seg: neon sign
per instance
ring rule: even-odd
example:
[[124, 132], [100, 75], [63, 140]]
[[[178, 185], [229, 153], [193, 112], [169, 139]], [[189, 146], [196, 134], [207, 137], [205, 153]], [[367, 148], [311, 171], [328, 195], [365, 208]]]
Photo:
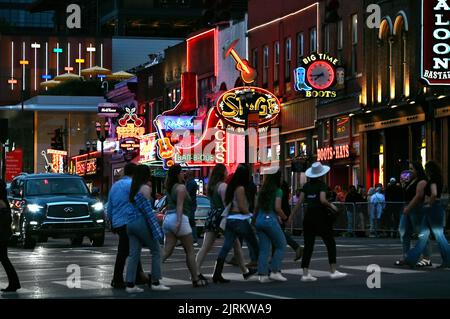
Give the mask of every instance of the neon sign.
[[64, 162], [66, 155], [67, 157], [67, 153], [68, 152], [59, 150], [47, 149], [47, 154], [51, 154], [52, 155], [51, 168], [53, 172], [58, 173], [63, 173], [64, 171]]
[[321, 148], [317, 149], [317, 161], [327, 161], [335, 159], [341, 159], [348, 158], [350, 157], [349, 146], [348, 144], [344, 145], [337, 145], [339, 146]]
[[151, 162], [156, 160], [156, 140], [157, 136], [156, 133], [152, 133], [139, 137], [140, 143], [140, 156], [139, 163], [144, 163]]
[[450, 55], [450, 46], [449, 42], [450, 36], [450, 3], [446, 0], [422, 0], [422, 6], [421, 63], [421, 78], [426, 81], [428, 85], [450, 85], [450, 73], [449, 69]]
[[130, 108], [126, 107], [125, 110], [126, 112], [123, 117], [119, 119], [118, 124], [120, 125], [116, 129], [118, 139], [133, 137], [137, 137], [145, 134], [145, 128], [141, 126], [144, 124], [144, 120], [137, 116], [136, 112], [136, 108]]
[[165, 131], [184, 130], [189, 130], [200, 129], [201, 127], [201, 121], [196, 121], [198, 122], [196, 124], [194, 120], [195, 120], [194, 116], [160, 116], [159, 118], [159, 122], [161, 125], [162, 129], [167, 130]]
[[238, 87], [224, 93], [218, 100], [216, 110], [225, 123], [234, 128], [239, 127], [245, 128], [246, 122], [245, 118], [250, 113], [257, 113], [259, 116], [258, 122], [259, 126], [264, 126], [275, 120], [279, 115], [281, 108], [281, 104], [277, 97], [268, 91], [257, 87]]
[[337, 96], [336, 90], [329, 90], [336, 83], [336, 70], [338, 63], [338, 59], [332, 57], [326, 54], [320, 53], [314, 53], [302, 60], [303, 66], [299, 67], [294, 70], [294, 89], [299, 92], [304, 92], [306, 98], [333, 98]]

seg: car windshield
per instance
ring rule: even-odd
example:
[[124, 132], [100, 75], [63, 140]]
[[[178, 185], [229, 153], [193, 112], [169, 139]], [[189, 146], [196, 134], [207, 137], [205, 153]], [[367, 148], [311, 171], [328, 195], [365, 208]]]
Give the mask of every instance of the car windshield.
[[26, 195], [30, 196], [47, 195], [88, 195], [88, 190], [86, 186], [82, 180], [77, 178], [43, 178], [41, 179], [32, 179], [27, 181], [26, 186]]

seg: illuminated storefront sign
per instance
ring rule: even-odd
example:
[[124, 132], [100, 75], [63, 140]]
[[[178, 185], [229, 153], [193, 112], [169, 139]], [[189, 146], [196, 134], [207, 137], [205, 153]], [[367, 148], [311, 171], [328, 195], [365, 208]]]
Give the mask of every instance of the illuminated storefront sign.
[[422, 0], [422, 9], [421, 60], [421, 78], [426, 81], [428, 85], [450, 85], [450, 1], [444, 0]]
[[64, 173], [65, 156], [66, 157], [68, 152], [59, 150], [47, 149], [47, 154], [51, 154], [52, 155], [51, 166], [51, 170], [56, 173]]
[[266, 126], [277, 118], [281, 109], [281, 104], [277, 97], [268, 91], [257, 87], [238, 87], [226, 92], [218, 99], [217, 106], [217, 112], [224, 121], [227, 126], [226, 129], [231, 128], [245, 128], [246, 122], [245, 117], [252, 113], [260, 115], [257, 121], [260, 128]]
[[156, 141], [157, 137], [156, 133], [152, 133], [139, 137], [140, 145], [140, 154], [139, 163], [146, 163], [151, 162], [156, 160]]
[[336, 78], [338, 62], [338, 59], [322, 53], [314, 53], [309, 56], [302, 59], [302, 66], [295, 69], [294, 72], [294, 89], [299, 92], [304, 92], [306, 98], [333, 98], [337, 96], [336, 91], [330, 88], [336, 83]]
[[201, 129], [201, 121], [195, 121], [195, 117], [193, 116], [159, 116], [158, 119], [162, 129], [167, 131], [182, 130], [188, 130]]
[[350, 145], [337, 145], [339, 146], [321, 148], [317, 149], [317, 161], [327, 161], [335, 159], [341, 159], [348, 158], [350, 157], [349, 146]]
[[130, 108], [126, 107], [125, 110], [126, 112], [122, 118], [118, 122], [119, 126], [116, 129], [117, 136], [118, 140], [131, 137], [137, 137], [145, 134], [145, 129], [143, 126], [144, 122], [141, 118], [137, 116], [136, 112], [136, 108]]
[[76, 173], [77, 175], [81, 176], [88, 175], [92, 175], [96, 174], [97, 170], [97, 159], [95, 158], [91, 158], [93, 159], [77, 161], [75, 165]]
[[103, 117], [117, 117], [119, 114], [119, 107], [117, 103], [102, 103], [98, 104], [98, 116]]
[[138, 139], [136, 138], [125, 138], [120, 141], [120, 148], [125, 151], [132, 151], [136, 150], [140, 148], [140, 143]]

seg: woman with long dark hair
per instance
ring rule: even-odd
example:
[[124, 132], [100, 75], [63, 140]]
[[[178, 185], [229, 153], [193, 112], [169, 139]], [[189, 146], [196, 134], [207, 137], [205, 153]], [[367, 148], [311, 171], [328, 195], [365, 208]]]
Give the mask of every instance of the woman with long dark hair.
[[[403, 210], [403, 213], [400, 219], [399, 230], [403, 248], [403, 259], [395, 262], [395, 266], [402, 266], [407, 264], [405, 260], [411, 247], [411, 241], [413, 233], [415, 232], [422, 223], [424, 216], [423, 206], [425, 195], [425, 190], [427, 183], [426, 175], [422, 164], [418, 162], [411, 162], [409, 168], [411, 171], [411, 180], [405, 189], [405, 199], [407, 203]], [[431, 266], [431, 249], [429, 244], [423, 249], [423, 259], [416, 265], [422, 267]]]
[[[257, 214], [255, 226], [259, 240], [259, 248], [258, 269], [259, 281], [263, 283], [271, 282], [269, 280], [284, 281], [288, 280], [281, 275], [281, 266], [286, 244], [286, 240], [278, 220], [286, 221], [288, 219], [282, 209], [282, 199], [283, 193], [281, 189], [281, 172], [277, 170], [276, 174], [266, 175], [263, 185], [259, 193], [257, 203]], [[269, 274], [269, 264], [268, 260], [271, 252], [271, 245], [274, 249], [270, 265], [270, 277]]]
[[444, 228], [445, 210], [440, 200], [443, 186], [443, 179], [441, 170], [438, 164], [434, 161], [428, 161], [425, 166], [425, 172], [428, 179], [425, 189], [425, 194], [424, 217], [421, 225], [417, 243], [415, 247], [408, 252], [405, 261], [411, 266], [417, 265], [421, 255], [426, 248], [429, 241], [430, 230], [432, 231], [437, 242], [441, 254], [442, 260], [441, 268], [450, 268], [450, 247], [444, 233]]
[[8, 284], [7, 288], [0, 290], [3, 292], [15, 292], [21, 288], [20, 282], [16, 272], [13, 266], [8, 257], [8, 249], [7, 245], [12, 234], [11, 225], [12, 221], [11, 212], [7, 195], [6, 185], [4, 181], [0, 179], [0, 261], [6, 272], [8, 280]]
[[336, 206], [327, 201], [327, 185], [320, 179], [329, 172], [330, 167], [323, 165], [319, 162], [315, 162], [305, 173], [309, 180], [302, 188], [300, 198], [298, 203], [294, 209], [290, 220], [300, 208], [303, 202], [306, 204], [303, 223], [304, 239], [304, 250], [302, 262], [303, 274], [301, 280], [306, 283], [318, 280], [309, 273], [309, 267], [314, 247], [316, 236], [320, 236], [325, 244], [327, 249], [330, 268], [330, 279], [338, 279], [348, 276], [336, 270], [336, 244], [333, 234], [333, 224], [334, 220], [333, 215], [337, 210]]
[[178, 240], [180, 240], [186, 254], [186, 263], [191, 275], [193, 286], [194, 288], [208, 285], [206, 280], [202, 275], [199, 279], [193, 243], [192, 229], [189, 222], [190, 207], [191, 203], [189, 195], [184, 184], [184, 176], [180, 164], [175, 164], [169, 168], [166, 180], [167, 203], [168, 202], [166, 214], [163, 224], [163, 228], [166, 236], [165, 243], [164, 260], [170, 257], [175, 247]]
[[[237, 168], [226, 190], [225, 197], [225, 204], [230, 206], [225, 229], [225, 237], [223, 246], [220, 252], [214, 269], [213, 280], [214, 283], [225, 283], [230, 281], [222, 277], [223, 266], [228, 253], [234, 245], [237, 237], [242, 236], [252, 248], [255, 252], [258, 251], [258, 245], [256, 237], [249, 222], [252, 216], [249, 210], [249, 204], [246, 196], [245, 189], [249, 182], [249, 170], [247, 166], [240, 164]], [[244, 269], [243, 274], [244, 279], [248, 279], [252, 275], [256, 273], [255, 269]]]
[[[206, 279], [201, 273], [201, 266], [206, 256], [211, 249], [216, 239], [222, 231], [220, 227], [220, 223], [222, 219], [222, 213], [225, 207], [224, 203], [227, 186], [225, 182], [227, 174], [227, 167], [223, 164], [217, 164], [213, 169], [210, 175], [207, 187], [207, 194], [211, 204], [211, 208], [205, 222], [205, 233], [202, 246], [196, 257], [196, 261], [200, 279]], [[234, 244], [235, 256], [236, 254], [242, 271], [245, 271], [245, 265], [241, 247], [237, 239]]]
[[152, 189], [150, 180], [151, 176], [149, 167], [145, 165], [138, 165], [135, 169], [132, 181], [129, 200], [133, 205], [133, 209], [129, 211], [128, 216], [127, 232], [129, 237], [130, 253], [127, 266], [127, 286], [126, 291], [131, 293], [144, 291], [142, 289], [135, 286], [135, 281], [137, 269], [143, 244], [150, 249], [152, 256], [152, 262], [151, 281], [149, 285], [152, 290], [165, 291], [171, 289], [160, 283], [160, 279], [162, 279], [161, 270], [161, 257], [159, 241], [163, 236], [162, 231], [152, 211], [151, 197]]

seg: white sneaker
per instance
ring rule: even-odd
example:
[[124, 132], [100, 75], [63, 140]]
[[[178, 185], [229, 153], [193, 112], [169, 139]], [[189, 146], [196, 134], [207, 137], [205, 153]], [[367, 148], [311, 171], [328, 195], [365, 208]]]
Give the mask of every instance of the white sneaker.
[[330, 278], [334, 280], [335, 279], [340, 279], [345, 277], [349, 274], [345, 273], [342, 273], [336, 270], [334, 273], [330, 274]]
[[317, 281], [317, 278], [312, 276], [311, 274], [306, 275], [308, 276], [303, 275], [301, 279], [302, 282], [312, 282]]
[[273, 272], [275, 273], [271, 273], [269, 277], [271, 280], [280, 281], [287, 281], [287, 278], [283, 277], [281, 273], [282, 272]]
[[126, 287], [126, 292], [129, 293], [140, 293], [144, 291], [145, 290], [136, 286], [133, 287]]
[[272, 281], [270, 279], [269, 276], [259, 276], [259, 282], [262, 283], [268, 283]]
[[151, 289], [157, 291], [167, 291], [171, 289], [171, 288], [162, 284], [158, 284], [160, 285], [151, 285]]

